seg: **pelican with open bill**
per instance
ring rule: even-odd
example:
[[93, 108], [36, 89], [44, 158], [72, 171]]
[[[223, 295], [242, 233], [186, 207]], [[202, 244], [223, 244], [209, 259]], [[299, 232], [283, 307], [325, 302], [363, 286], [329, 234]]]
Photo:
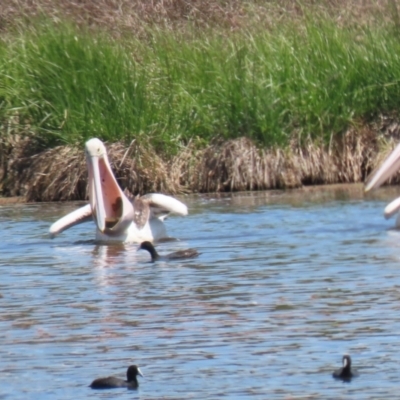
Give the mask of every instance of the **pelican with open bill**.
[[96, 225], [96, 241], [131, 242], [155, 241], [167, 237], [164, 220], [169, 213], [184, 215], [188, 214], [187, 206], [176, 199], [159, 193], [147, 194], [141, 197], [131, 195], [120, 188], [111, 169], [105, 146], [100, 139], [94, 138], [86, 142], [85, 149], [88, 172], [89, 194], [89, 204], [70, 213], [52, 224], [49, 231], [52, 237], [73, 226], [93, 219]]
[[[400, 168], [400, 143], [389, 155], [384, 161], [380, 168], [373, 172], [368, 179], [366, 185], [365, 190], [366, 192], [372, 189], [380, 187], [383, 183], [396, 173]], [[384, 214], [385, 218], [387, 219], [399, 213], [400, 209], [400, 197], [390, 203], [385, 207]], [[396, 227], [400, 228], [400, 215], [398, 215], [396, 221]]]

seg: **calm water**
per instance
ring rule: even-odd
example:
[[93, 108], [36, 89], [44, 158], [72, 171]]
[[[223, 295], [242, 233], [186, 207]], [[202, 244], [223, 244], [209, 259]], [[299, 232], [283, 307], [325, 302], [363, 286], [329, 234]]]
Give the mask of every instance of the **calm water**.
[[[369, 399], [398, 397], [400, 379], [400, 233], [389, 229], [395, 222], [383, 220], [382, 211], [386, 203], [400, 194], [400, 188], [387, 189], [364, 198], [360, 188], [287, 192], [264, 192], [217, 196], [213, 195], [182, 198], [191, 209], [188, 217], [172, 217], [167, 220], [167, 229], [179, 242], [160, 243], [157, 247], [161, 254], [189, 247], [196, 248], [202, 253], [197, 260], [149, 263], [149, 253], [136, 251], [137, 245], [96, 245], [93, 241], [94, 223], [80, 225], [52, 240], [47, 237], [48, 227], [53, 221], [82, 204], [45, 204], [0, 206], [0, 305], [0, 399], [92, 399], [96, 398], [145, 399], [243, 399], [340, 398]], [[144, 374], [138, 391], [116, 390], [94, 391], [87, 387], [94, 378], [109, 375], [124, 377], [128, 364], [138, 364]], [[342, 354], [349, 352], [361, 376], [348, 384], [332, 380], [332, 371], [340, 366]]]

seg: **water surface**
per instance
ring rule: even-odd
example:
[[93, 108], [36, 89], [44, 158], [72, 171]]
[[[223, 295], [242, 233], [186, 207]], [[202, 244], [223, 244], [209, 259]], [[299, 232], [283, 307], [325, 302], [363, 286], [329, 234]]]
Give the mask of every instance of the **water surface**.
[[[96, 398], [185, 399], [228, 399], [349, 398], [359, 399], [394, 398], [398, 396], [400, 362], [400, 232], [389, 229], [394, 223], [383, 219], [382, 210], [400, 191], [393, 187], [365, 197], [359, 187], [348, 189], [339, 187], [289, 192], [264, 192], [183, 197], [190, 210], [189, 217], [170, 217], [166, 223], [169, 234], [181, 240], [157, 244], [160, 254], [191, 247], [201, 251], [200, 258], [181, 262], [149, 262], [148, 252], [137, 252], [137, 245], [99, 245], [93, 242], [94, 224], [84, 224], [64, 232], [52, 241], [47, 234], [50, 223], [83, 203], [0, 206], [0, 305], [0, 355], [0, 399], [88, 399]], [[110, 375], [124, 377], [127, 365], [137, 363], [144, 374], [138, 390], [93, 391], [87, 387], [94, 378]], [[350, 353], [361, 376], [348, 384], [332, 380], [332, 371], [339, 367], [343, 353]]]

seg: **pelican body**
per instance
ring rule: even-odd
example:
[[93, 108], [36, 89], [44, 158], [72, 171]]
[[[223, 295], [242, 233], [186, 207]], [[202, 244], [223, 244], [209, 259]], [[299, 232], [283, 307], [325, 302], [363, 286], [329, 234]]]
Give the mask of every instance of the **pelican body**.
[[400, 227], [400, 197], [394, 200], [385, 207], [384, 211], [384, 215], [386, 219], [388, 219], [397, 214], [396, 220], [395, 223], [395, 227], [399, 229]]
[[[374, 188], [378, 188], [387, 180], [399, 170], [400, 166], [400, 143], [389, 155], [384, 161], [380, 167], [380, 168], [373, 172], [367, 181], [365, 189], [366, 192]], [[385, 207], [384, 214], [385, 218], [388, 219], [397, 214], [396, 223], [396, 227], [400, 229], [400, 197], [390, 203]]]
[[156, 193], [135, 197], [120, 188], [112, 171], [108, 158], [105, 146], [101, 140], [94, 138], [86, 142], [85, 150], [88, 173], [89, 197], [89, 204], [70, 213], [52, 224], [49, 231], [52, 237], [73, 226], [93, 219], [96, 225], [96, 240], [112, 242], [132, 242], [155, 241], [167, 237], [164, 221], [165, 217], [170, 213], [187, 216], [188, 212], [186, 205], [172, 197]]

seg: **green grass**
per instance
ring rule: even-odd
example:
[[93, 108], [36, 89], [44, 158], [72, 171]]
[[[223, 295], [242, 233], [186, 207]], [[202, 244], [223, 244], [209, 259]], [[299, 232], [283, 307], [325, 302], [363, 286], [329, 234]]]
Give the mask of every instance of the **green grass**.
[[313, 19], [309, 17], [302, 25], [286, 23], [268, 30], [223, 34], [213, 31], [206, 31], [193, 35], [154, 29], [145, 40], [132, 38], [112, 39], [103, 34], [84, 32], [66, 23], [57, 25], [40, 22], [32, 29], [10, 35], [0, 43], [0, 114], [1, 134], [5, 135], [10, 121], [19, 121], [21, 131], [33, 132], [46, 147], [62, 143], [81, 143], [94, 136], [110, 141], [131, 139], [137, 137], [147, 140], [168, 152], [194, 138], [207, 142], [216, 136], [228, 139], [243, 136], [250, 137], [267, 146], [286, 146], [293, 136], [328, 142], [332, 135], [339, 135], [351, 124], [362, 119], [370, 119], [380, 113], [389, 112], [400, 108], [400, 39], [393, 27], [338, 27], [327, 19]]

